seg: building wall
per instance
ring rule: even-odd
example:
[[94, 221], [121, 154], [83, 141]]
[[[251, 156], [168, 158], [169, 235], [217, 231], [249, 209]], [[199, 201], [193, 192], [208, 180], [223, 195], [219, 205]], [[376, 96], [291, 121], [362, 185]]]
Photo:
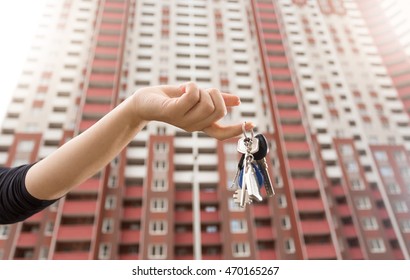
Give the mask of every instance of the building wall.
[[230, 186], [236, 172], [239, 155], [236, 149], [236, 139], [220, 142], [199, 132], [189, 133], [159, 122], [150, 122], [111, 163], [48, 209], [16, 225], [0, 226], [0, 259], [409, 259], [409, 214], [408, 164], [409, 130], [405, 99], [396, 85], [377, 38], [368, 22], [367, 7], [355, 1], [253, 0], [180, 1], [128, 0], [62, 0], [50, 2], [20, 81], [16, 89], [0, 134], [0, 165], [13, 166], [42, 159], [68, 140], [86, 129], [139, 88], [161, 84], [179, 84], [194, 80], [202, 88], [215, 87], [240, 96], [242, 105], [229, 111], [223, 122], [227, 124], [248, 120], [257, 124], [257, 130], [268, 138], [270, 150], [267, 160], [276, 195], [243, 209], [233, 204]]

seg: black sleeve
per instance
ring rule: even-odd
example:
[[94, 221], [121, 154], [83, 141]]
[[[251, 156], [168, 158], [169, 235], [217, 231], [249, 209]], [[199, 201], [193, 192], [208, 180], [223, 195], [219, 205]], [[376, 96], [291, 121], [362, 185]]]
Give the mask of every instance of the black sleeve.
[[27, 190], [25, 184], [25, 179], [27, 172], [33, 164], [29, 164], [13, 168], [0, 168], [0, 224], [10, 224], [22, 221], [44, 209], [55, 202], [57, 200], [40, 200], [32, 196]]

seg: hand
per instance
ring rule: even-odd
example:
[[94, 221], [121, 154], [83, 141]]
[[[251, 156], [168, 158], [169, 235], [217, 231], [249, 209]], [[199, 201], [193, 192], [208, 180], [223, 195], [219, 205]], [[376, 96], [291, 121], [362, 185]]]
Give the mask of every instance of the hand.
[[[153, 120], [165, 122], [190, 132], [197, 131], [203, 131], [208, 135], [217, 139], [222, 140], [237, 136], [242, 133], [242, 123], [226, 126], [220, 125], [217, 121], [224, 117], [227, 112], [227, 107], [239, 106], [240, 102], [239, 97], [226, 93], [222, 93], [217, 89], [213, 88], [209, 89], [199, 89], [195, 83], [189, 82], [178, 87], [174, 86], [159, 86], [143, 88], [134, 93], [133, 98], [133, 102], [135, 106], [135, 115], [141, 120], [149, 121]], [[246, 123], [246, 129], [249, 130], [255, 126], [251, 123]]]

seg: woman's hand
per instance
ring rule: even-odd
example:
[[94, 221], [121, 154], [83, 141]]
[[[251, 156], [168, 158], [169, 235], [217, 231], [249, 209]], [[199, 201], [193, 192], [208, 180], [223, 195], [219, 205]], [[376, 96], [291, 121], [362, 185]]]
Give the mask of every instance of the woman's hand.
[[[221, 125], [217, 122], [227, 114], [227, 107], [239, 106], [240, 102], [239, 97], [226, 93], [222, 93], [217, 89], [213, 88], [209, 89], [199, 89], [195, 83], [190, 82], [180, 86], [159, 86], [143, 88], [135, 92], [132, 97], [135, 110], [135, 116], [138, 121], [148, 121], [153, 120], [165, 122], [190, 132], [197, 131], [202, 131], [212, 137], [222, 140], [237, 136], [242, 133], [242, 123], [226, 126]], [[246, 128], [248, 131], [253, 127], [253, 123], [247, 123]]]

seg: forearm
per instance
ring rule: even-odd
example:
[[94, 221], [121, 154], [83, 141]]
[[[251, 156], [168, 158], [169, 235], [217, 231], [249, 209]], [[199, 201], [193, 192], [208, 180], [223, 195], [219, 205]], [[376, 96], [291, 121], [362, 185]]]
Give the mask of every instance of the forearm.
[[80, 135], [68, 142], [53, 153], [33, 166], [28, 172], [26, 178], [27, 191], [35, 197], [41, 199], [53, 199], [58, 198], [64, 195], [71, 189], [96, 173], [108, 163], [132, 140], [136, 133], [143, 128], [146, 122], [136, 117], [131, 98], [129, 98], [105, 116], [94, 125]]

